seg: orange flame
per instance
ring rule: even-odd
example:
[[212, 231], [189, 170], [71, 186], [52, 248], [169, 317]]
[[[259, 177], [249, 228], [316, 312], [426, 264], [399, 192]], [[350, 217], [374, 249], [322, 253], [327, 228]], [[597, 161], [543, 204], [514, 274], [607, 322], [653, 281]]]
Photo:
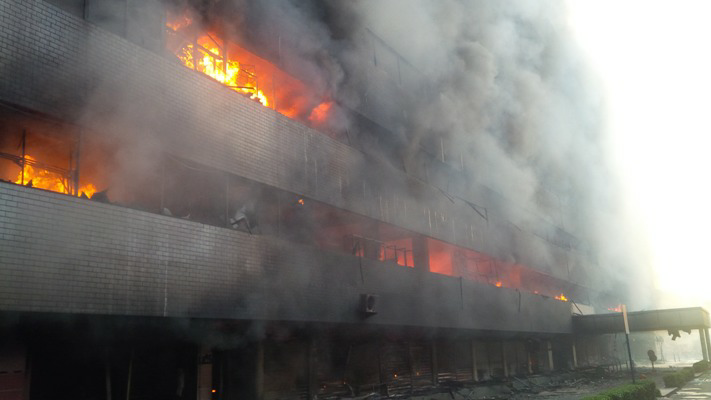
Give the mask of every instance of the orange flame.
[[557, 300], [563, 301], [566, 302], [570, 300], [562, 293], [560, 295], [553, 297]]
[[308, 86], [279, 68], [271, 62], [252, 53], [235, 42], [227, 40], [208, 28], [195, 35], [194, 28], [201, 29], [186, 9], [182, 15], [169, 13], [166, 25], [169, 35], [166, 45], [169, 50], [176, 55], [182, 64], [188, 68], [198, 71], [226, 85], [235, 91], [244, 94], [266, 106], [290, 118], [299, 119], [317, 129], [324, 128], [329, 115], [333, 108], [333, 102], [327, 99], [319, 101], [319, 95], [310, 91]]
[[[197, 39], [197, 46], [191, 42], [179, 49], [176, 55], [186, 67], [199, 71], [228, 86], [239, 93], [249, 94], [251, 99], [259, 101], [264, 107], [269, 107], [270, 103], [266, 95], [257, 86], [257, 78], [253, 72], [247, 71], [231, 53], [225, 58], [224, 51], [217, 45], [210, 34], [205, 34]], [[167, 27], [175, 31], [191, 24], [190, 18], [182, 15], [181, 19], [167, 23]]]
[[184, 14], [172, 21], [167, 21], [166, 24], [169, 28], [175, 31], [177, 31], [188, 26], [192, 24], [192, 18], [186, 14]]
[[495, 286], [500, 288], [501, 286], [502, 288], [502, 283], [501, 281], [497, 281], [495, 284]]
[[[60, 193], [69, 194], [70, 192], [69, 184], [64, 177], [57, 173], [42, 169], [36, 168], [25, 162], [24, 169], [24, 176], [22, 171], [20, 171], [14, 183], [27, 185], [31, 181], [33, 187], [44, 189]], [[87, 184], [80, 187], [78, 194], [84, 193], [90, 198], [97, 190], [93, 184]], [[26, 154], [25, 159], [29, 161], [35, 161], [35, 158]]]
[[323, 102], [313, 109], [311, 113], [308, 118], [311, 123], [318, 125], [323, 124], [327, 120], [328, 116], [330, 110], [333, 105], [333, 102]]

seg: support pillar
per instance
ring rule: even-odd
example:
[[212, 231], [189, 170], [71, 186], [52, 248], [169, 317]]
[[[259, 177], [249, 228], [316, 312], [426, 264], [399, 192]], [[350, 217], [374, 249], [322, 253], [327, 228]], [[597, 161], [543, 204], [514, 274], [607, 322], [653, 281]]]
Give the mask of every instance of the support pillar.
[[573, 364], [573, 368], [576, 368], [577, 370], [578, 364], [577, 359], [576, 344], [575, 339], [573, 339], [572, 344], [572, 350]]
[[437, 341], [433, 340], [431, 343], [431, 358], [432, 378], [432, 382], [434, 386], [438, 386], [438, 378], [439, 370], [438, 372], [437, 347]]
[[472, 376], [474, 381], [477, 382], [479, 381], [478, 371], [477, 364], [476, 343], [473, 339], [471, 342], [471, 346], [472, 368]]
[[549, 341], [547, 341], [547, 345], [548, 361], [549, 371], [554, 371], [553, 351], [552, 347], [552, 343]]
[[128, 367], [127, 372], [126, 396], [126, 400], [130, 400], [132, 385], [133, 366], [135, 355], [135, 349], [132, 347], [130, 354]]
[[501, 349], [502, 361], [503, 371], [504, 377], [508, 378], [509, 374], [507, 361], [506, 356], [505, 342], [501, 341]]
[[709, 336], [709, 330], [708, 328], [704, 328], [705, 336], [705, 340], [707, 345], [707, 350], [709, 358], [707, 361], [711, 361], [711, 339]]
[[491, 365], [491, 356], [489, 348], [489, 346], [486, 346], [485, 349], [486, 349], [487, 363], [487, 373], [489, 378], [493, 377], [493, 373]]
[[709, 357], [706, 339], [705, 336], [705, 329], [699, 328], [698, 331], [699, 333], [702, 352], [703, 360], [709, 361]]
[[258, 400], [262, 400], [264, 396], [264, 342], [261, 340], [256, 343], [255, 366], [255, 377], [254, 388], [255, 398]]
[[108, 349], [106, 349], [105, 356], [105, 384], [106, 396], [106, 400], [112, 400], [111, 369], [111, 364], [110, 355]]
[[316, 368], [317, 366], [317, 351], [316, 340], [313, 338], [309, 338], [307, 344], [307, 371], [308, 393], [309, 399], [317, 398], [318, 389], [317, 374]]
[[[197, 400], [210, 400], [212, 397], [212, 390], [213, 384], [212, 380], [213, 368], [213, 355], [211, 349], [206, 347], [204, 347], [198, 350], [197, 359]], [[220, 397], [223, 393], [219, 393]]]
[[526, 349], [527, 359], [527, 370], [529, 375], [532, 374], [533, 374], [533, 369], [532, 362], [531, 351], [530, 349]]

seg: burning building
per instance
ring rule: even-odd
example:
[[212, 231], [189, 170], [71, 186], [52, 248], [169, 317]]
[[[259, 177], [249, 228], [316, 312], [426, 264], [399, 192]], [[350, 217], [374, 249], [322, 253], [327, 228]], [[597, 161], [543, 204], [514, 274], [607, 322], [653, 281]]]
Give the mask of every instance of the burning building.
[[[422, 103], [446, 104], [452, 100], [438, 91], [434, 82], [375, 32], [357, 24], [331, 24], [330, 43], [343, 43], [340, 53], [314, 37], [295, 35], [286, 14], [278, 22], [268, 1], [0, 0], [0, 283], [0, 391], [13, 398], [97, 397], [227, 399], [337, 398], [372, 393], [406, 395], [434, 388], [570, 368], [575, 362], [571, 315], [601, 298], [594, 250], [561, 227], [569, 223], [522, 208], [516, 198], [528, 192], [524, 184], [510, 194], [487, 182], [499, 172], [484, 168], [458, 137], [446, 134], [456, 121], [443, 110], [441, 129], [422, 133]], [[326, 20], [349, 19], [324, 2]], [[553, 197], [540, 190], [541, 204]]]

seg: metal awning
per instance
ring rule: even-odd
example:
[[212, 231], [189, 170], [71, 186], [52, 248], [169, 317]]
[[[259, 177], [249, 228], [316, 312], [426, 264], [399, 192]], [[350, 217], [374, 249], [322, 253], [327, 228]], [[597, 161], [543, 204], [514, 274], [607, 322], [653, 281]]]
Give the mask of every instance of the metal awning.
[[[684, 330], [704, 328], [709, 328], [709, 313], [701, 307], [683, 308], [632, 312], [628, 313], [630, 331], [639, 332], [643, 331], [674, 330]], [[622, 313], [610, 313], [608, 314], [579, 315], [573, 316], [573, 331], [577, 334], [599, 334], [624, 332], [624, 325]]]

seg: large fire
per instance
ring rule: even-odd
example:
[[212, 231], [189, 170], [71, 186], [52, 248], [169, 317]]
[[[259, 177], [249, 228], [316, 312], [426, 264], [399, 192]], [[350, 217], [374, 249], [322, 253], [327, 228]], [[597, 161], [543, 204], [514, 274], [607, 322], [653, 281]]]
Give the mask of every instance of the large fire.
[[[20, 171], [14, 183], [24, 185], [30, 185], [37, 188], [44, 189], [60, 193], [71, 194], [69, 183], [65, 177], [55, 172], [33, 166], [35, 163], [35, 158], [29, 155], [25, 155], [24, 171]], [[83, 193], [90, 198], [97, 190], [95, 186], [89, 183], [80, 187], [76, 194], [79, 196]]]
[[323, 126], [333, 105], [327, 96], [320, 98], [308, 90], [307, 86], [283, 71], [270, 62], [223, 38], [215, 32], [205, 31], [196, 34], [195, 30], [197, 25], [187, 13], [179, 15], [169, 14], [166, 25], [169, 38], [167, 45], [170, 51], [174, 53], [184, 66], [202, 73], [229, 87], [237, 92], [245, 95], [267, 107], [271, 108], [288, 117], [298, 119], [316, 128]]
[[250, 95], [250, 98], [258, 101], [263, 105], [269, 108], [270, 104], [268, 98], [258, 87], [256, 75], [248, 66], [240, 64], [237, 60], [228, 58], [225, 63], [224, 53], [210, 35], [207, 34], [196, 39], [196, 44], [188, 43], [178, 51], [177, 56], [185, 66], [203, 73], [224, 84], [236, 91]]

